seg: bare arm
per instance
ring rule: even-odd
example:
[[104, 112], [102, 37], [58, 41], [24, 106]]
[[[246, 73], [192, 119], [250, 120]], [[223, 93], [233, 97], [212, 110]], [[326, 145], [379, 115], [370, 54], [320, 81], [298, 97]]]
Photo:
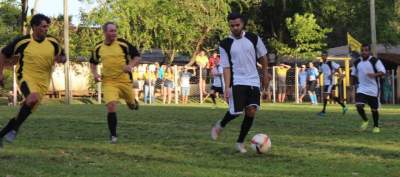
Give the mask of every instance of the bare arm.
[[94, 79], [96, 82], [100, 82], [101, 80], [101, 76], [98, 74], [97, 69], [97, 65], [93, 64], [89, 65], [91, 66], [91, 71], [93, 75]]
[[228, 101], [230, 94], [229, 90], [231, 85], [231, 68], [229, 67], [223, 69], [224, 85], [225, 83], [224, 88], [225, 86], [224, 92], [224, 96], [227, 102], [228, 102]]
[[133, 68], [138, 65], [141, 58], [140, 56], [136, 56], [132, 58], [129, 62], [124, 68], [124, 72], [128, 73], [132, 72]]
[[262, 71], [264, 78], [263, 76], [262, 84], [264, 88], [263, 89], [265, 92], [268, 88], [269, 82], [271, 78], [271, 77], [268, 72], [268, 59], [266, 55], [262, 56], [259, 60], [262, 66]]

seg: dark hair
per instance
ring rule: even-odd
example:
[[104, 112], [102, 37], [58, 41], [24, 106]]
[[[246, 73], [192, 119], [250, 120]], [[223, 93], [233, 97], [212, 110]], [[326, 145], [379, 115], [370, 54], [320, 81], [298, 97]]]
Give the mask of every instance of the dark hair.
[[371, 48], [369, 44], [362, 44], [361, 49], [365, 47], [368, 47], [368, 50], [371, 50]]
[[43, 22], [41, 21], [46, 21], [49, 25], [51, 22], [50, 18], [44, 15], [39, 13], [40, 14], [34, 14], [36, 15], [32, 16], [32, 18], [30, 22], [31, 27], [38, 26]]
[[111, 25], [109, 24], [117, 26], [114, 22], [109, 22], [111, 21], [104, 23], [102, 27], [103, 32], [107, 31], [108, 24], [109, 25]]
[[240, 13], [236, 12], [233, 12], [229, 14], [227, 18], [228, 21], [233, 20], [240, 18], [243, 22], [245, 21], [244, 18]]

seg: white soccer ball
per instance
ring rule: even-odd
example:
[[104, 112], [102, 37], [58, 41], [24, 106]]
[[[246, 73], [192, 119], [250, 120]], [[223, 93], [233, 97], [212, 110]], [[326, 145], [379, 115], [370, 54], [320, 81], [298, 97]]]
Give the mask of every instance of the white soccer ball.
[[271, 141], [268, 135], [264, 134], [257, 134], [252, 138], [251, 143], [251, 148], [259, 154], [267, 153], [270, 149], [272, 144], [271, 145]]

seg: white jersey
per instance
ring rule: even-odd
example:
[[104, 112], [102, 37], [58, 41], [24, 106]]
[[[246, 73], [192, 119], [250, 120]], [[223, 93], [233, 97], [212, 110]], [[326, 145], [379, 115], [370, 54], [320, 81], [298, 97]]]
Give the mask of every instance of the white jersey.
[[[324, 78], [324, 85], [337, 85], [335, 77], [331, 75], [333, 74], [332, 71], [334, 72], [335, 71], [341, 66], [333, 61], [328, 61], [323, 63], [322, 64], [319, 69], [323, 74]], [[331, 66], [329, 66], [329, 62], [330, 62]]]
[[223, 68], [227, 68], [231, 67], [233, 73], [232, 78], [233, 82], [232, 85], [243, 85], [260, 87], [260, 78], [257, 69], [256, 65], [257, 63], [256, 58], [259, 58], [267, 54], [267, 50], [264, 44], [261, 39], [257, 36], [258, 39], [256, 48], [253, 44], [249, 39], [245, 37], [245, 31], [241, 38], [237, 39], [230, 34], [229, 38], [234, 39], [230, 50], [232, 66], [230, 64], [227, 52], [220, 46], [219, 48], [221, 61], [221, 65]]
[[[372, 78], [367, 76], [368, 73], [375, 73], [371, 62], [370, 61], [372, 57], [371, 55], [367, 60], [363, 60], [361, 57], [360, 59], [361, 60], [358, 64], [356, 69], [354, 65], [351, 69], [352, 69], [351, 75], [356, 76], [358, 79], [359, 84], [357, 88], [357, 93], [362, 93], [371, 96], [377, 97], [379, 93], [379, 84], [376, 79], [377, 78]], [[379, 60], [375, 63], [375, 67], [378, 73], [379, 72], [386, 73], [385, 68], [380, 60]]]
[[222, 89], [224, 84], [223, 75], [223, 68], [219, 65], [218, 65], [212, 69], [212, 73], [214, 74], [218, 74], [218, 76], [213, 76], [213, 81], [212, 86], [217, 87], [222, 87]]

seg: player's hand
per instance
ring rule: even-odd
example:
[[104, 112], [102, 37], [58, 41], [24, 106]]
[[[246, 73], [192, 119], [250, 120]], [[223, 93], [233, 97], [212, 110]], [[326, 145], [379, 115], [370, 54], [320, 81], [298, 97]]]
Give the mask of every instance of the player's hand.
[[95, 74], [97, 75], [94, 75], [94, 78], [95, 82], [101, 82], [101, 80], [102, 80], [100, 75], [99, 74]]
[[224, 97], [226, 102], [229, 103], [229, 98], [231, 94], [231, 89], [229, 88], [225, 88], [224, 93]]
[[128, 65], [126, 65], [123, 70], [125, 73], [131, 73], [133, 69], [134, 68]]
[[376, 74], [374, 73], [367, 73], [367, 76], [371, 78], [375, 78], [376, 76]]
[[55, 56], [55, 59], [56, 63], [65, 63], [66, 61], [66, 57], [64, 56]]
[[4, 88], [4, 78], [3, 74], [0, 74], [0, 87]]

